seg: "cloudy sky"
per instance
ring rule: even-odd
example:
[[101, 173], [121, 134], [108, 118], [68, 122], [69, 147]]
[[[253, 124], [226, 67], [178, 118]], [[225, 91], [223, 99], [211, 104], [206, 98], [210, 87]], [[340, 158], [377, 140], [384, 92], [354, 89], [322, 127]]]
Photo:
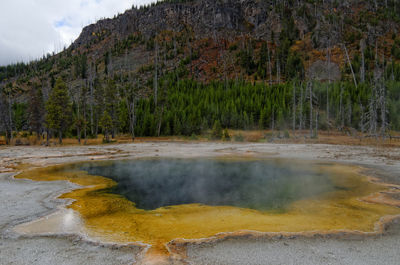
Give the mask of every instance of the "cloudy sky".
[[155, 1], [153, 0], [0, 0], [0, 65], [22, 61], [28, 61], [39, 57], [48, 52], [56, 51], [60, 51], [64, 46], [68, 46], [72, 41], [78, 37], [83, 27], [103, 17], [112, 17], [116, 14], [121, 13], [135, 5], [147, 4]]

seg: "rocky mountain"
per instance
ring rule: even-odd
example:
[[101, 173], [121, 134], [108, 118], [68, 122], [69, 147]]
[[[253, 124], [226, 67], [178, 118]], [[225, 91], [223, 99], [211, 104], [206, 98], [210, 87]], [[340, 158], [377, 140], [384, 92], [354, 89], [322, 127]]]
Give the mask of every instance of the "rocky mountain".
[[[392, 49], [398, 51], [400, 47], [396, 41], [400, 27], [399, 18], [400, 4], [395, 1], [360, 1], [356, 0], [340, 1], [313, 1], [219, 0], [175, 1], [162, 2], [149, 6], [131, 9], [111, 19], [105, 19], [84, 28], [78, 39], [68, 48], [59, 54], [50, 56], [26, 66], [21, 66], [13, 74], [5, 68], [1, 68], [2, 82], [7, 77], [23, 78], [33, 71], [43, 78], [62, 75], [71, 81], [88, 78], [109, 76], [108, 69], [112, 74], [119, 73], [134, 78], [148, 79], [152, 77], [157, 64], [157, 70], [166, 72], [184, 65], [190, 76], [205, 81], [217, 79], [242, 77], [249, 80], [272, 79], [276, 83], [294, 77], [288, 72], [287, 65], [293, 63], [293, 56], [297, 68], [307, 74], [309, 69], [313, 70], [309, 76], [326, 80], [327, 71], [334, 71], [332, 79], [341, 79], [340, 73], [347, 64], [344, 48], [346, 44], [351, 59], [360, 54], [360, 46], [370, 47], [373, 54], [377, 53], [385, 58], [400, 59], [399, 53], [391, 54]], [[320, 64], [329, 59], [330, 64]]]
[[[4, 105], [14, 102], [26, 103], [30, 89], [40, 87], [46, 102], [57, 78], [61, 77], [66, 83], [73, 102], [77, 107], [83, 96], [91, 105], [91, 122], [98, 126], [99, 116], [94, 123], [93, 109], [96, 103], [96, 95], [106, 102], [110, 98], [103, 93], [108, 87], [114, 90], [108, 94], [117, 96], [117, 100], [123, 101], [128, 87], [133, 87], [135, 98], [148, 99], [152, 97], [157, 104], [157, 97], [165, 98], [168, 94], [158, 95], [168, 90], [168, 82], [162, 81], [169, 76], [174, 76], [174, 80], [193, 80], [203, 84], [209, 84], [215, 81], [243, 80], [253, 84], [287, 84], [295, 80], [304, 85], [312, 81], [351, 82], [355, 88], [347, 88], [347, 97], [352, 97], [349, 108], [361, 108], [362, 113], [367, 105], [379, 104], [367, 102], [372, 92], [378, 98], [377, 84], [386, 80], [400, 81], [400, 4], [397, 0], [375, 1], [348, 0], [344, 1], [322, 0], [166, 0], [149, 6], [135, 7], [110, 19], [104, 19], [85, 27], [77, 40], [58, 54], [49, 55], [28, 64], [17, 64], [0, 68], [0, 91], [9, 98]], [[345, 124], [342, 104], [342, 90], [337, 85], [335, 97], [341, 125]], [[249, 124], [256, 125], [260, 110], [250, 109], [254, 116]], [[163, 108], [156, 104], [149, 106], [160, 113], [151, 115], [163, 115]], [[357, 84], [364, 84], [375, 89], [364, 93]], [[272, 122], [278, 113], [273, 109], [265, 111], [265, 115], [272, 115]], [[289, 103], [285, 103], [285, 120], [290, 116]], [[327, 124], [334, 122], [329, 122], [329, 102], [324, 102], [327, 106]], [[244, 121], [248, 113], [241, 112]], [[384, 107], [375, 107], [381, 111], [386, 112]], [[348, 123], [355, 123], [351, 116]], [[160, 123], [152, 127], [162, 127]], [[304, 91], [310, 90], [308, 84]], [[224, 126], [231, 126], [228, 121]]]

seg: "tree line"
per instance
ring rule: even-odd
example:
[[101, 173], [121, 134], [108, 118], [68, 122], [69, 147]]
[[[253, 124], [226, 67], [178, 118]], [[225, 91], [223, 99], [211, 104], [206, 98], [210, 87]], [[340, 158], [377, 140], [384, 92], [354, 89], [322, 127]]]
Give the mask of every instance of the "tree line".
[[289, 82], [271, 85], [266, 82], [249, 82], [242, 80], [216, 81], [206, 84], [190, 79], [179, 79], [175, 73], [169, 73], [158, 79], [157, 98], [153, 92], [148, 98], [140, 95], [140, 82], [122, 85], [111, 79], [95, 82], [93, 91], [83, 85], [78, 91], [72, 92], [61, 78], [56, 80], [46, 100], [43, 94], [40, 84], [35, 84], [30, 92], [27, 103], [12, 102], [4, 87], [1, 92], [1, 117], [6, 137], [9, 141], [15, 132], [26, 131], [36, 134], [38, 138], [56, 136], [61, 144], [63, 137], [76, 137], [79, 142], [83, 139], [95, 137], [100, 133], [104, 134], [105, 142], [119, 134], [131, 134], [133, 139], [137, 136], [162, 136], [179, 135], [188, 136], [202, 134], [213, 128], [217, 122], [222, 128], [237, 129], [263, 129], [300, 131], [308, 130], [311, 137], [316, 136], [318, 130], [342, 130], [350, 128], [375, 136], [385, 136], [392, 130], [400, 130], [400, 81], [393, 80], [376, 79], [373, 84], [362, 83], [357, 85], [349, 81], [325, 83], [295, 79]]
[[[55, 136], [62, 142], [63, 137], [76, 137], [79, 142], [83, 139], [91, 138], [103, 133], [107, 142], [119, 133], [130, 133], [133, 139], [137, 136], [184, 135], [201, 134], [215, 127], [234, 129], [261, 129], [307, 131], [311, 137], [317, 136], [318, 130], [343, 130], [352, 129], [374, 136], [386, 136], [391, 130], [400, 130], [400, 63], [400, 39], [392, 32], [392, 39], [379, 40], [378, 30], [371, 30], [364, 36], [351, 30], [350, 24], [356, 22], [333, 12], [339, 2], [330, 2], [323, 19], [326, 23], [325, 35], [331, 32], [339, 32], [342, 37], [337, 40], [336, 46], [342, 50], [345, 63], [340, 81], [318, 82], [307, 77], [304, 65], [309, 55], [293, 48], [298, 40], [303, 38], [292, 16], [294, 12], [305, 21], [308, 27], [313, 28], [323, 16], [316, 8], [321, 1], [306, 1], [316, 7], [311, 9], [298, 0], [296, 12], [289, 9], [297, 1], [267, 1], [281, 17], [282, 30], [276, 37], [272, 31], [268, 39], [263, 41], [244, 37], [224, 48], [225, 42], [217, 39], [214, 31], [213, 38], [217, 48], [230, 53], [215, 64], [225, 66], [220, 79], [204, 83], [192, 79], [197, 71], [191, 62], [199, 59], [201, 48], [195, 45], [195, 37], [188, 33], [162, 37], [159, 32], [147, 39], [140, 34], [132, 34], [124, 40], [115, 41], [110, 49], [96, 61], [87, 53], [78, 51], [72, 54], [72, 49], [67, 49], [62, 53], [44, 58], [28, 65], [22, 63], [0, 68], [0, 129], [8, 141], [19, 132], [26, 132], [49, 138]], [[374, 2], [374, 16], [361, 10], [358, 23], [362, 26], [367, 23], [377, 28], [377, 18], [398, 21], [399, 7], [397, 1]], [[145, 46], [147, 51], [153, 51], [153, 56], [149, 56], [147, 65], [143, 65], [136, 74], [128, 70], [128, 52], [135, 44]], [[323, 37], [319, 31], [313, 29], [311, 36], [313, 48], [326, 53], [327, 66], [331, 64], [331, 54], [334, 47], [330, 36]], [[234, 80], [227, 79], [226, 58], [231, 55], [236, 58], [236, 63], [241, 69]], [[175, 58], [174, 71], [166, 66], [168, 61]], [[21, 90], [22, 84], [29, 84], [28, 94]], [[188, 1], [170, 0], [174, 3], [183, 3]]]

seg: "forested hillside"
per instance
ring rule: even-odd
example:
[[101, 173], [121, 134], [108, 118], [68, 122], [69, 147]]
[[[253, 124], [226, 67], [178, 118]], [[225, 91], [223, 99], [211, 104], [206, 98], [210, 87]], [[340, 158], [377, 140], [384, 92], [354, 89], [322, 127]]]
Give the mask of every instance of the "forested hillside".
[[400, 2], [396, 0], [377, 1], [283, 0], [198, 0], [188, 1], [168, 0], [149, 6], [135, 7], [110, 19], [101, 20], [84, 28], [78, 39], [58, 54], [49, 54], [38, 60], [0, 67], [0, 130], [8, 142], [14, 136], [24, 134], [47, 136], [86, 138], [104, 134], [106, 140], [122, 132], [134, 136], [187, 135], [200, 134], [215, 127], [234, 129], [269, 129], [287, 131], [307, 131], [308, 137], [316, 137], [319, 130], [357, 131], [366, 136], [385, 137], [400, 128]]

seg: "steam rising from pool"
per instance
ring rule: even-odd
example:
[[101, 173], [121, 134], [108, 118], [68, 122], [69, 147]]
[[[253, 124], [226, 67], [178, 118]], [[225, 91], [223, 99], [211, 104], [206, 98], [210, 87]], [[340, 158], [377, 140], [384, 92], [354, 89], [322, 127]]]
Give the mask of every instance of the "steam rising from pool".
[[135, 204], [138, 209], [152, 210], [162, 207], [176, 205], [197, 203], [212, 206], [231, 206], [261, 210], [283, 210], [294, 201], [320, 195], [338, 189], [333, 183], [329, 175], [315, 168], [298, 163], [283, 163], [276, 161], [239, 161], [203, 159], [199, 160], [179, 159], [153, 159], [149, 160], [116, 161], [105, 164], [88, 163], [80, 165], [80, 169], [86, 171], [91, 175], [99, 175], [115, 180], [118, 184], [110, 190], [105, 190], [101, 192], [110, 192], [122, 195]]

